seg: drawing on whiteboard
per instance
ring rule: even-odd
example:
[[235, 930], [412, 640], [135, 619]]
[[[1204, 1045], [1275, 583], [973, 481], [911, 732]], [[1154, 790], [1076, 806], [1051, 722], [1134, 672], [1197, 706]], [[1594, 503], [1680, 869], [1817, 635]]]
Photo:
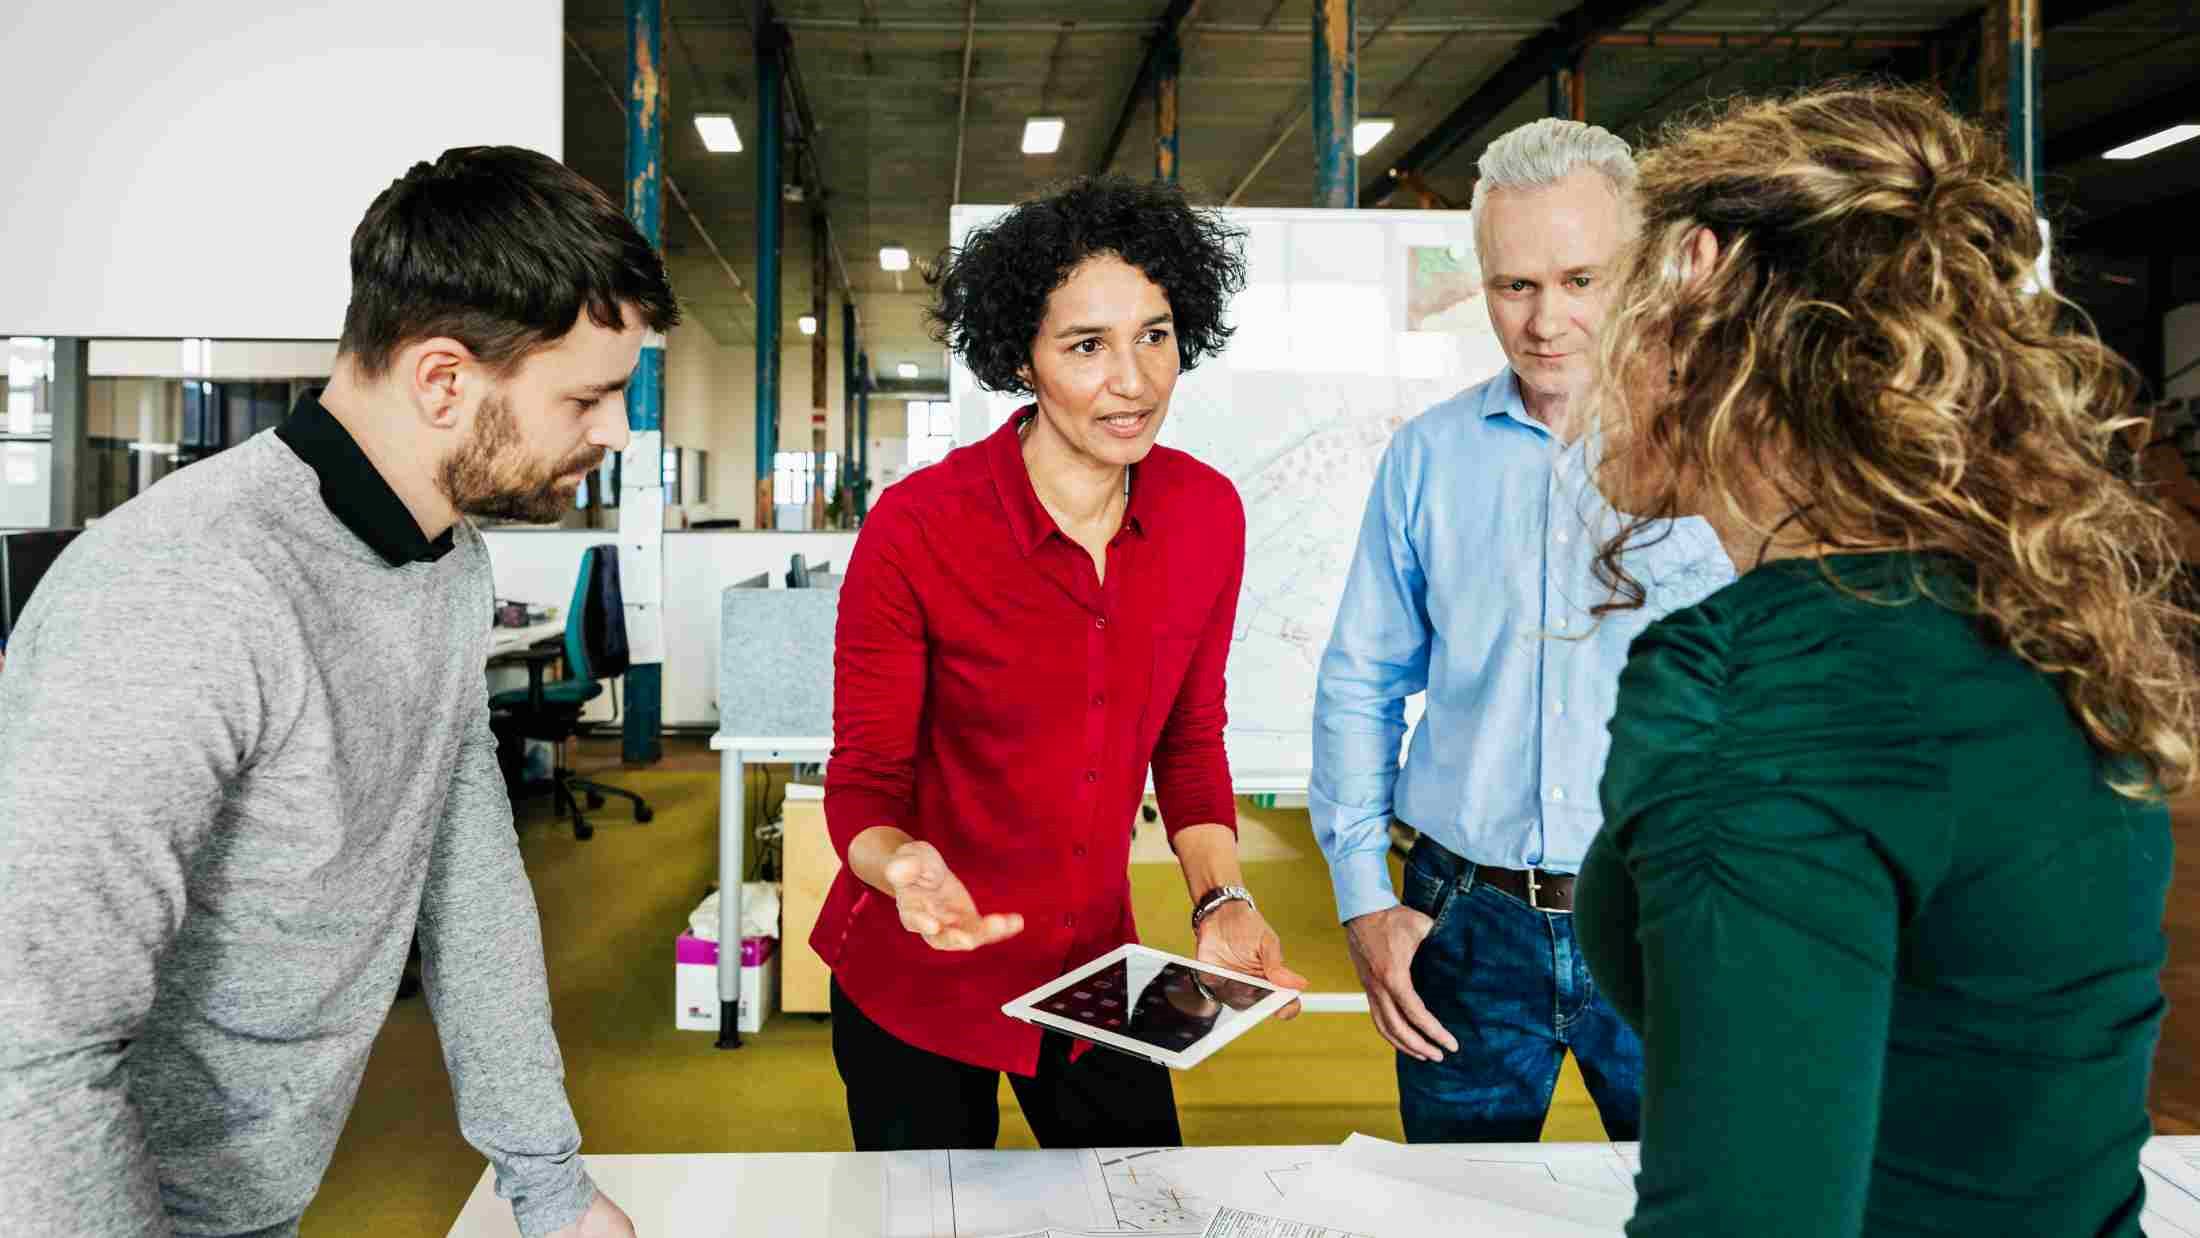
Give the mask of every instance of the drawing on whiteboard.
[[1471, 245], [1456, 242], [1446, 246], [1413, 246], [1408, 249], [1407, 265], [1406, 330], [1413, 332], [1463, 332], [1488, 330], [1487, 308], [1481, 302], [1481, 272]]

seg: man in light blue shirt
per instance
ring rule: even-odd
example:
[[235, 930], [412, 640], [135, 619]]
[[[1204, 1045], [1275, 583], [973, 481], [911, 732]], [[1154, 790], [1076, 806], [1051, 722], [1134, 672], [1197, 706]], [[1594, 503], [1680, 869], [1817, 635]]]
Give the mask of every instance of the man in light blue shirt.
[[[1430, 410], [1400, 430], [1381, 462], [1318, 685], [1310, 804], [1315, 832], [1330, 864], [1341, 918], [1378, 1030], [1396, 1047], [1404, 1129], [1413, 1142], [1530, 1141], [1539, 1138], [1565, 1052], [1574, 1051], [1611, 1138], [1634, 1139], [1639, 1131], [1641, 1043], [1598, 993], [1573, 943], [1572, 877], [1600, 823], [1598, 792], [1619, 674], [1632, 638], [1656, 617], [1695, 602], [1734, 577], [1710, 527], [1689, 518], [1623, 560], [1649, 604], [1599, 619], [1590, 612], [1610, 594], [1592, 564], [1621, 523], [1590, 482], [1586, 406], [1607, 277], [1628, 233], [1634, 166], [1626, 144], [1599, 127], [1544, 119], [1501, 136], [1482, 157], [1473, 201], [1485, 300], [1510, 364], [1502, 374]], [[1394, 891], [1386, 862], [1393, 819], [1418, 832], [1401, 891]], [[1400, 771], [1407, 698], [1425, 692], [1425, 708]]]

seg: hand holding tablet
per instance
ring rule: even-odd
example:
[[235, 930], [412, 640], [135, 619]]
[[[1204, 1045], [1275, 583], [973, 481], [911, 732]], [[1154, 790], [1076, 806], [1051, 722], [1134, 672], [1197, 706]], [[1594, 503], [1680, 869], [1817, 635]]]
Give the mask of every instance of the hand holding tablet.
[[[1303, 991], [1310, 983], [1302, 976], [1283, 965], [1281, 939], [1249, 900], [1226, 902], [1197, 924], [1197, 959], [1230, 971], [1266, 979], [1272, 986]], [[1286, 1021], [1299, 1015], [1299, 1004], [1294, 1000], [1278, 1012], [1276, 1017]]]

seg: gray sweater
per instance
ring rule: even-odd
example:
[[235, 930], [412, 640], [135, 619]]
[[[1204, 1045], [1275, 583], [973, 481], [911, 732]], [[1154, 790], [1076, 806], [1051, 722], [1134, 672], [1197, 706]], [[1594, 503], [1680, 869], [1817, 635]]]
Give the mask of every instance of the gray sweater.
[[0, 681], [0, 1236], [293, 1233], [328, 1164], [417, 929], [427, 991], [466, 1138], [489, 1158], [527, 1236], [572, 1223], [593, 1200], [551, 1023], [536, 905], [520, 861], [488, 724], [485, 677], [492, 584], [482, 538], [462, 522], [441, 558], [392, 564], [332, 511], [320, 474], [272, 432], [168, 478], [76, 540], [43, 582], [10, 642]]

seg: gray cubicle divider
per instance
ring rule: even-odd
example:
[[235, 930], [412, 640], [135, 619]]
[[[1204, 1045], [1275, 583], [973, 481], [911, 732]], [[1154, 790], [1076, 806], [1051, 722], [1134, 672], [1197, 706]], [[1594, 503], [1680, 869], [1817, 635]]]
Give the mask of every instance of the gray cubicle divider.
[[830, 738], [832, 731], [833, 655], [838, 588], [764, 589], [734, 587], [723, 591], [719, 697], [722, 735], [799, 739]]

